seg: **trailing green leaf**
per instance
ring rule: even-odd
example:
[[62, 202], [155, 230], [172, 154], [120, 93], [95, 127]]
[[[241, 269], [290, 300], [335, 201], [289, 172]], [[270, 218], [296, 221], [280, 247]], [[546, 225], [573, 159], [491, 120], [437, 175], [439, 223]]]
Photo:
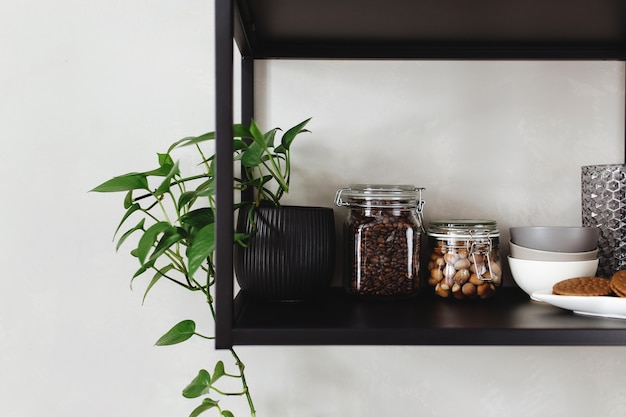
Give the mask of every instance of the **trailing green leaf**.
[[201, 229], [197, 232], [193, 241], [189, 247], [186, 254], [188, 259], [188, 272], [189, 276], [193, 276], [194, 274], [206, 260], [210, 256], [211, 256], [215, 249], [215, 224], [211, 223]]
[[211, 196], [215, 194], [215, 180], [213, 175], [209, 179], [197, 186], [196, 190], [195, 191], [197, 196]]
[[162, 221], [157, 223], [156, 223], [147, 229], [141, 238], [138, 244], [137, 249], [137, 256], [141, 264], [144, 264], [147, 257], [150, 251], [154, 246], [156, 242], [159, 235], [165, 230], [172, 227], [169, 222]]
[[159, 197], [164, 194], [170, 190], [171, 182], [175, 175], [179, 174], [179, 166], [177, 161], [174, 165], [169, 166], [169, 171], [165, 177], [162, 182], [154, 193], [155, 197]]
[[103, 183], [91, 190], [93, 192], [117, 192], [141, 189], [145, 190], [149, 190], [148, 182], [145, 174], [139, 173], [131, 173], [115, 177]]
[[153, 176], [162, 177], [166, 176], [170, 173], [171, 169], [175, 164], [173, 160], [169, 154], [165, 154], [157, 153], [158, 158], [159, 168], [143, 173], [147, 176]]
[[203, 227], [213, 223], [215, 219], [213, 210], [210, 208], [200, 208], [189, 212], [182, 216], [181, 216], [180, 220], [181, 224], [199, 229], [203, 228]]
[[246, 149], [248, 146], [248, 145], [245, 141], [237, 139], [234, 139], [233, 142], [233, 151], [236, 152], [240, 150]]
[[303, 128], [308, 124], [308, 122], [312, 119], [310, 118], [287, 130], [281, 139], [281, 144], [284, 149], [289, 150], [291, 145], [294, 140], [299, 134], [305, 132], [309, 131]]
[[218, 361], [215, 366], [212, 377], [211, 378], [210, 383], [213, 384], [220, 378], [225, 375], [225, 369], [224, 364], [222, 361]]
[[209, 393], [210, 389], [210, 380], [211, 382], [210, 374], [205, 370], [203, 369], [198, 372], [198, 374], [183, 390], [182, 395], [186, 398], [196, 398], [202, 395]]
[[234, 138], [238, 138], [251, 139], [253, 135], [252, 136], [251, 130], [249, 127], [243, 124], [234, 124], [233, 127], [233, 136]]
[[[194, 320], [183, 320], [175, 325], [162, 336], [158, 339], [155, 345], [160, 346], [164, 346], [176, 344], [183, 342], [187, 340], [192, 337], [195, 333], [196, 326]], [[206, 381], [210, 381], [210, 377], [208, 377]]]
[[124, 199], [123, 205], [125, 209], [129, 209], [134, 202], [133, 197], [133, 190], [129, 190], [126, 195]]
[[154, 262], [153, 261], [151, 262], [147, 262], [142, 264], [140, 267], [134, 274], [131, 278], [131, 289], [133, 283], [136, 278], [149, 270], [154, 266]]
[[145, 221], [145, 218], [142, 218], [137, 225], [125, 232], [118, 240], [118, 242], [116, 246], [116, 251], [117, 251], [128, 237], [136, 231], [141, 230], [143, 230]]
[[186, 191], [186, 192], [180, 194], [178, 201], [178, 205], [179, 207], [183, 207], [187, 205], [191, 205], [197, 198], [197, 193], [194, 191]]
[[[202, 404], [194, 409], [190, 415], [190, 417], [196, 417], [202, 413], [217, 406], [218, 404], [217, 402], [209, 398], [205, 398], [202, 402]], [[229, 417], [235, 417], [229, 411], [230, 415]], [[226, 415], [222, 413], [223, 416], [228, 416], [226, 413]]]
[[171, 153], [175, 148], [182, 147], [197, 144], [209, 140], [215, 140], [215, 132], [209, 132], [202, 135], [194, 137], [186, 137], [175, 142], [169, 147], [167, 153]]
[[183, 229], [172, 226], [164, 229], [161, 237], [158, 241], [152, 253], [146, 262], [149, 263], [154, 263], [158, 259], [169, 249], [174, 245], [182, 241], [186, 238], [186, 234]]
[[260, 145], [263, 149], [267, 148], [267, 145], [265, 141], [265, 136], [261, 130], [260, 129], [257, 123], [253, 120], [252, 119], [250, 126], [249, 131], [251, 135], [251, 139], [256, 143]]
[[119, 224], [115, 231], [114, 236], [117, 235], [118, 232], [122, 225], [123, 225], [130, 215], [137, 211], [141, 209], [140, 205], [136, 203], [134, 203], [129, 206], [124, 208], [126, 208], [127, 209]]
[[207, 180], [198, 185], [195, 190], [183, 192], [179, 197], [178, 203], [179, 207], [190, 206], [195, 202], [198, 197], [211, 196], [215, 194], [215, 190], [214, 177], [210, 176]]
[[167, 273], [175, 268], [174, 264], [170, 263], [156, 272], [146, 289], [143, 296], [142, 303], [145, 302], [147, 296], [152, 287], [163, 277], [167, 275]]
[[274, 140], [278, 129], [274, 128], [264, 134], [264, 141], [267, 148], [273, 148], [274, 146]]
[[170, 167], [175, 164], [173, 159], [169, 153], [159, 153], [157, 154], [158, 158], [158, 161], [160, 166], [165, 167]]
[[264, 149], [262, 145], [257, 142], [254, 142], [245, 150], [241, 158], [241, 163], [246, 167], [255, 167], [262, 163], [263, 159]]

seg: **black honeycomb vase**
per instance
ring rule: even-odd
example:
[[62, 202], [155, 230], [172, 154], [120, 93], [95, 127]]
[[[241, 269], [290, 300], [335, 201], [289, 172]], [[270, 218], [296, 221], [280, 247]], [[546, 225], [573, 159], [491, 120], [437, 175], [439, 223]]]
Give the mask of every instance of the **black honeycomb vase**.
[[[329, 287], [333, 277], [335, 257], [335, 230], [333, 209], [324, 207], [280, 206], [282, 207], [260, 207], [255, 209], [253, 219], [258, 229], [245, 249], [236, 243], [234, 250], [234, 268], [238, 284], [243, 291], [252, 296], [275, 301], [296, 301], [310, 299]], [[251, 229], [247, 210], [243, 209], [238, 214], [237, 231], [249, 233]]]

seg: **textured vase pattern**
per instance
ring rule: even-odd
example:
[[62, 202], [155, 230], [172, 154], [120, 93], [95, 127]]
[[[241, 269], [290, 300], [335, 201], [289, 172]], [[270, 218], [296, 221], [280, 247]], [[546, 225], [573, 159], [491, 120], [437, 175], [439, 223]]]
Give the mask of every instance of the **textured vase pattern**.
[[582, 225], [600, 228], [598, 247], [599, 265], [597, 275], [610, 278], [614, 272], [620, 269], [626, 269], [626, 218], [626, 165], [619, 165], [601, 165], [583, 166], [581, 171], [582, 205]]
[[[278, 208], [270, 207], [256, 208], [254, 215], [254, 220], [257, 226], [257, 231], [246, 248], [235, 245], [235, 272], [240, 288], [248, 294], [266, 299], [283, 301], [302, 300], [310, 298], [329, 287], [333, 277], [335, 257], [335, 226], [332, 208], [314, 207], [283, 206]], [[249, 232], [251, 228], [246, 211], [239, 213], [237, 230]]]

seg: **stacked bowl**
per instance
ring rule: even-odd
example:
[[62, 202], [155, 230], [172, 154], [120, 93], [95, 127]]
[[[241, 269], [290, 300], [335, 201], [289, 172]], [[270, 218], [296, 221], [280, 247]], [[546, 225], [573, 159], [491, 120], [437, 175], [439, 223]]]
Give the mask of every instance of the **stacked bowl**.
[[549, 289], [557, 282], [569, 278], [589, 276], [595, 276], [598, 266], [598, 245], [599, 229], [592, 227], [531, 226], [527, 227], [510, 227], [510, 234], [511, 238], [509, 244], [510, 254], [508, 260], [512, 276], [519, 287], [532, 297], [533, 292]]

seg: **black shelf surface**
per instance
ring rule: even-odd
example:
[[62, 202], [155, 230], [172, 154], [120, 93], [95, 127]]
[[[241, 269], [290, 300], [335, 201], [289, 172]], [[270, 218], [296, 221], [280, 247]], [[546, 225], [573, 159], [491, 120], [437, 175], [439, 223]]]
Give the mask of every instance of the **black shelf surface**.
[[235, 37], [243, 55], [259, 58], [358, 58], [491, 59], [623, 59], [625, 55], [626, 33], [626, 3], [622, 0], [364, 0], [236, 0]]
[[233, 344], [238, 345], [572, 345], [626, 345], [626, 320], [583, 316], [542, 303], [533, 301], [518, 288], [501, 288], [494, 299], [472, 302], [439, 299], [433, 296], [418, 296], [410, 299], [381, 301], [359, 299], [345, 293], [340, 289], [334, 289], [310, 302], [279, 303], [256, 300], [240, 292], [235, 299], [235, 323], [233, 329]]

